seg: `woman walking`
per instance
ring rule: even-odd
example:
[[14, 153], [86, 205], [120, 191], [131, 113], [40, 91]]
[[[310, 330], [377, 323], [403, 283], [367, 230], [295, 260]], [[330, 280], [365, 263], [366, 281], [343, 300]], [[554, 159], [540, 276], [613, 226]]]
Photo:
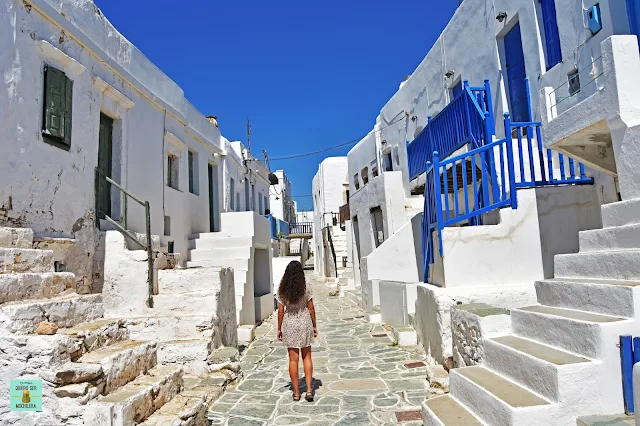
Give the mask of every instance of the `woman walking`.
[[293, 261], [287, 266], [276, 296], [279, 303], [278, 314], [278, 327], [277, 336], [288, 349], [289, 363], [289, 370], [293, 391], [293, 400], [298, 402], [301, 398], [298, 379], [299, 351], [302, 355], [306, 385], [306, 393], [305, 398], [308, 402], [312, 402], [314, 398], [312, 385], [313, 373], [313, 368], [311, 352], [311, 343], [318, 334], [314, 307], [310, 290], [306, 284], [303, 267], [299, 261]]

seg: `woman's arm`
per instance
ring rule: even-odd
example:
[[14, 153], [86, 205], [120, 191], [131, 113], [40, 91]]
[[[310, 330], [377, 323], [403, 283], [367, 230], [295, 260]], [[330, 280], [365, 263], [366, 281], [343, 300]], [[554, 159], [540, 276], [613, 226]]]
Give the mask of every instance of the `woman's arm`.
[[277, 336], [278, 340], [282, 340], [282, 333], [281, 329], [285, 310], [283, 304], [279, 303], [278, 312], [278, 321]]
[[313, 301], [314, 300], [310, 299], [307, 306], [311, 317], [314, 331], [314, 337], [317, 337], [318, 334], [316, 322], [316, 318], [314, 306]]

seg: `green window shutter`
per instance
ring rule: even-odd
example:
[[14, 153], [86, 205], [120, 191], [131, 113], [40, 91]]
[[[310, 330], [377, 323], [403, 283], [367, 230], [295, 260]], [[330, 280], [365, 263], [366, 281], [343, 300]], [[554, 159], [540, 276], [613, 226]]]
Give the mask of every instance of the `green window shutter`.
[[193, 153], [192, 151], [188, 151], [188, 157], [189, 177], [189, 192], [191, 193], [195, 193], [194, 190], [194, 170], [193, 157]]
[[46, 66], [44, 72], [44, 90], [44, 118], [43, 133], [48, 136], [55, 138], [67, 145], [70, 145], [71, 139], [72, 92], [73, 82], [61, 71], [52, 67]]

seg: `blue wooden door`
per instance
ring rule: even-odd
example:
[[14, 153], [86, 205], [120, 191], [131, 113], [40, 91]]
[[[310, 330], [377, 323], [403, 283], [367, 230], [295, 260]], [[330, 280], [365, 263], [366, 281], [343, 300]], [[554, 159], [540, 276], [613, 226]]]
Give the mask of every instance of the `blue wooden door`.
[[507, 34], [504, 39], [506, 66], [506, 75], [509, 91], [509, 108], [512, 120], [518, 122], [528, 121], [528, 109], [525, 80], [526, 76], [524, 57], [522, 46], [520, 26], [518, 22]]
[[638, 36], [640, 35], [640, 0], [626, 0], [627, 10], [631, 34]]

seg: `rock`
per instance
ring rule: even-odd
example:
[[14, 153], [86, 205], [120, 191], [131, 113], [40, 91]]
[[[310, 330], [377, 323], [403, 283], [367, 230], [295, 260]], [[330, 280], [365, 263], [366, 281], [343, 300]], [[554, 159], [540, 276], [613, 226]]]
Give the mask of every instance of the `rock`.
[[59, 397], [62, 398], [66, 397], [75, 398], [82, 396], [86, 394], [90, 384], [86, 383], [73, 384], [61, 387], [54, 389], [54, 394]]
[[63, 365], [61, 368], [56, 371], [55, 376], [54, 383], [62, 385], [73, 384], [88, 382], [100, 376], [104, 372], [101, 364], [94, 364], [74, 363], [70, 362]]
[[36, 332], [38, 335], [55, 335], [58, 330], [58, 326], [54, 323], [53, 323], [45, 321], [39, 323], [37, 327]]
[[239, 372], [241, 368], [240, 363], [236, 362], [225, 361], [227, 362], [219, 363], [215, 363], [209, 364], [209, 369], [210, 373], [219, 372], [223, 370], [229, 370], [236, 374], [239, 373]]
[[202, 397], [199, 403], [189, 409], [186, 410], [182, 412], [178, 417], [182, 420], [188, 420], [188, 419], [196, 416], [203, 408], [203, 407], [206, 403], [206, 398]]
[[208, 358], [207, 361], [212, 364], [218, 364], [223, 363], [227, 361], [236, 362], [239, 360], [239, 353], [237, 348], [231, 347], [221, 347], [213, 352]]
[[79, 401], [80, 405], [85, 405], [91, 400], [97, 397], [101, 392], [101, 388], [99, 387], [91, 387], [85, 395]]
[[433, 394], [441, 395], [449, 392], [449, 374], [445, 367], [440, 365], [436, 365], [434, 366], [428, 366], [427, 369], [427, 378], [426, 378], [429, 383], [429, 392]]

